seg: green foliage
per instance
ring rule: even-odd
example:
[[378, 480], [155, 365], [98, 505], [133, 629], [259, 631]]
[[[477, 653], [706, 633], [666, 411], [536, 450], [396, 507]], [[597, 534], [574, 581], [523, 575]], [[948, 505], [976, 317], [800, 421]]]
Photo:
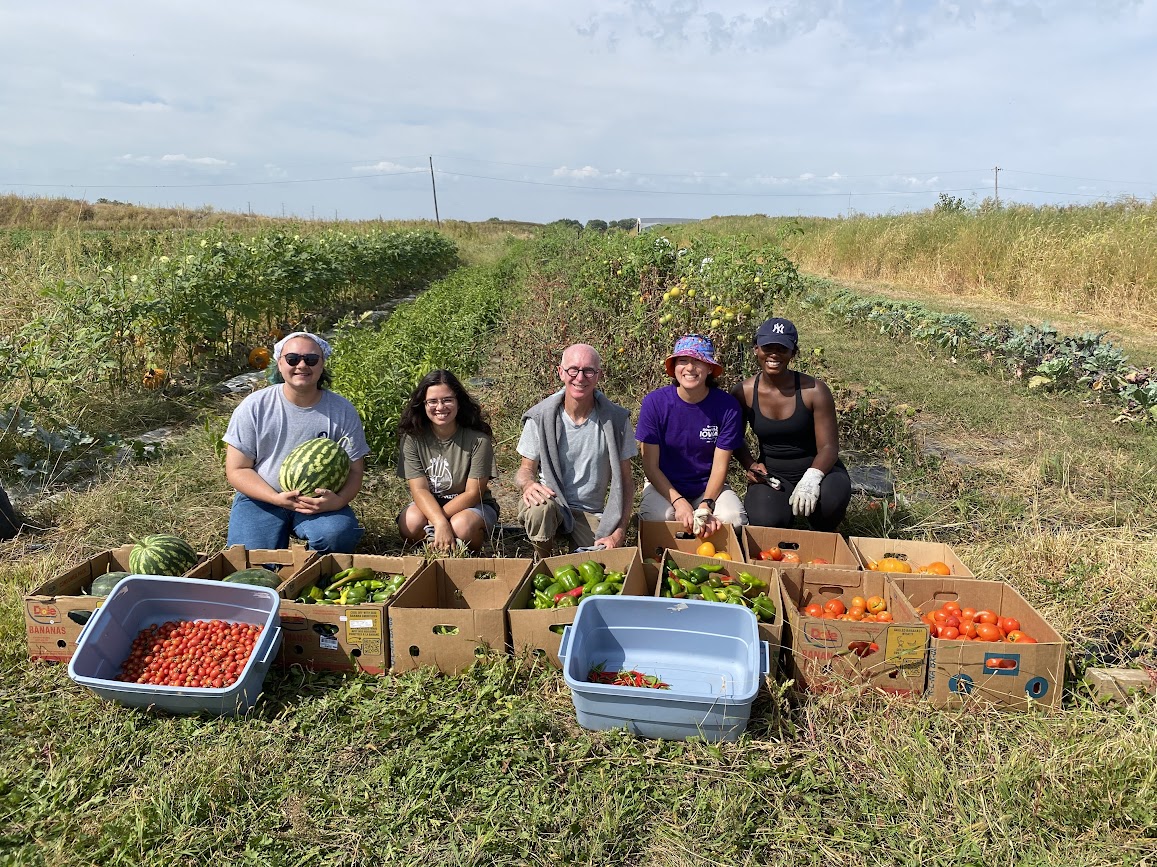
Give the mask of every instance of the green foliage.
[[1086, 387], [1122, 406], [1122, 417], [1157, 423], [1157, 376], [1152, 369], [1130, 366], [1124, 353], [1105, 338], [1106, 332], [1063, 335], [1047, 324], [1016, 327], [1007, 321], [980, 324], [966, 314], [943, 314], [918, 303], [861, 296], [843, 288], [830, 293], [812, 293], [806, 302], [849, 324], [869, 324], [891, 339], [905, 338], [985, 366], [999, 366], [1027, 383], [1028, 387], [1067, 390]]
[[722, 237], [700, 234], [689, 228], [678, 238], [652, 234], [638, 235], [616, 232], [603, 234], [546, 232], [532, 253], [546, 279], [560, 281], [571, 290], [565, 312], [575, 339], [590, 329], [588, 323], [615, 323], [614, 328], [600, 328], [589, 338], [635, 382], [656, 384], [655, 373], [679, 334], [700, 333], [711, 337], [729, 377], [749, 367], [751, 341], [756, 326], [771, 314], [775, 303], [800, 291], [803, 284], [794, 265], [777, 246], [742, 237]]
[[334, 377], [334, 389], [351, 401], [360, 412], [372, 452], [379, 461], [392, 463], [396, 455], [396, 432], [400, 411], [417, 382], [432, 369], [451, 369], [463, 380], [476, 371], [489, 354], [491, 337], [508, 306], [515, 277], [513, 259], [509, 257], [494, 265], [460, 269], [427, 289], [415, 301], [400, 305], [376, 330], [354, 320], [340, 323], [329, 368]]

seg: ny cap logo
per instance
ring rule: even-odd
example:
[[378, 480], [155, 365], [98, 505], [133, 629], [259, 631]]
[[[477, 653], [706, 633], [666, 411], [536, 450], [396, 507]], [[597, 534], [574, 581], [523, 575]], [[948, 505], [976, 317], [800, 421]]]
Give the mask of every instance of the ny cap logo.
[[784, 325], [781, 323], [776, 323], [773, 327], [773, 332], [778, 333], [784, 333]]

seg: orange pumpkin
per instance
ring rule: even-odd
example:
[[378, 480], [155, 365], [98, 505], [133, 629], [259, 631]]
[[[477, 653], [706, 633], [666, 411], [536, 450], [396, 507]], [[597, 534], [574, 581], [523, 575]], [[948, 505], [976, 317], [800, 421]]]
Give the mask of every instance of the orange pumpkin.
[[885, 557], [876, 562], [876, 571], [894, 573], [910, 573], [913, 571], [910, 565], [905, 561], [892, 557]]
[[149, 367], [142, 379], [143, 386], [147, 389], [154, 390], [163, 386], [167, 379], [167, 373], [165, 369]]
[[271, 359], [271, 354], [268, 348], [261, 346], [251, 350], [248, 356], [248, 363], [251, 368], [255, 370], [262, 370], [267, 367]]

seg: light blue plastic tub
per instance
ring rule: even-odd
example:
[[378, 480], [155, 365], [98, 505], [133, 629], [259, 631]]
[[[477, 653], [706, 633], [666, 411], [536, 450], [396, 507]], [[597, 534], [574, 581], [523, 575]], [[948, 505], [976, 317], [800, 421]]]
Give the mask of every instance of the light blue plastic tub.
[[[581, 601], [573, 623], [564, 629], [559, 655], [566, 684], [570, 686], [579, 724], [593, 730], [624, 728], [641, 737], [681, 740], [697, 736], [709, 741], [732, 741], [738, 739], [749, 723], [752, 702], [770, 665], [768, 643], [759, 640], [757, 616], [744, 606], [656, 597], [591, 596]], [[634, 670], [660, 678], [670, 689], [617, 686], [587, 682], [591, 669], [599, 665], [605, 670]]]
[[[281, 641], [278, 592], [269, 588], [220, 581], [162, 576], [131, 575], [121, 579], [86, 624], [68, 668], [70, 678], [107, 699], [132, 707], [152, 707], [179, 714], [207, 713], [217, 715], [234, 715], [250, 711], [262, 690], [263, 682]], [[141, 629], [171, 620], [212, 620], [261, 625], [263, 629], [254, 650], [234, 685], [220, 688], [192, 688], [128, 683], [114, 680]]]

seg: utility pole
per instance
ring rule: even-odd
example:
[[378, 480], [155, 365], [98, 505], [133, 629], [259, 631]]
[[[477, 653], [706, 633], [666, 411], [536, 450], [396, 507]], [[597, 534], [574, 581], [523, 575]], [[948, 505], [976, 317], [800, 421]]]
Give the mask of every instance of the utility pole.
[[996, 206], [999, 207], [1000, 203], [999, 196], [998, 175], [1001, 168], [998, 166], [994, 166], [994, 198]]
[[430, 156], [429, 161], [435, 213], [436, 224], [440, 229], [440, 219], [438, 209], [434, 171], [432, 160], [432, 156]]

